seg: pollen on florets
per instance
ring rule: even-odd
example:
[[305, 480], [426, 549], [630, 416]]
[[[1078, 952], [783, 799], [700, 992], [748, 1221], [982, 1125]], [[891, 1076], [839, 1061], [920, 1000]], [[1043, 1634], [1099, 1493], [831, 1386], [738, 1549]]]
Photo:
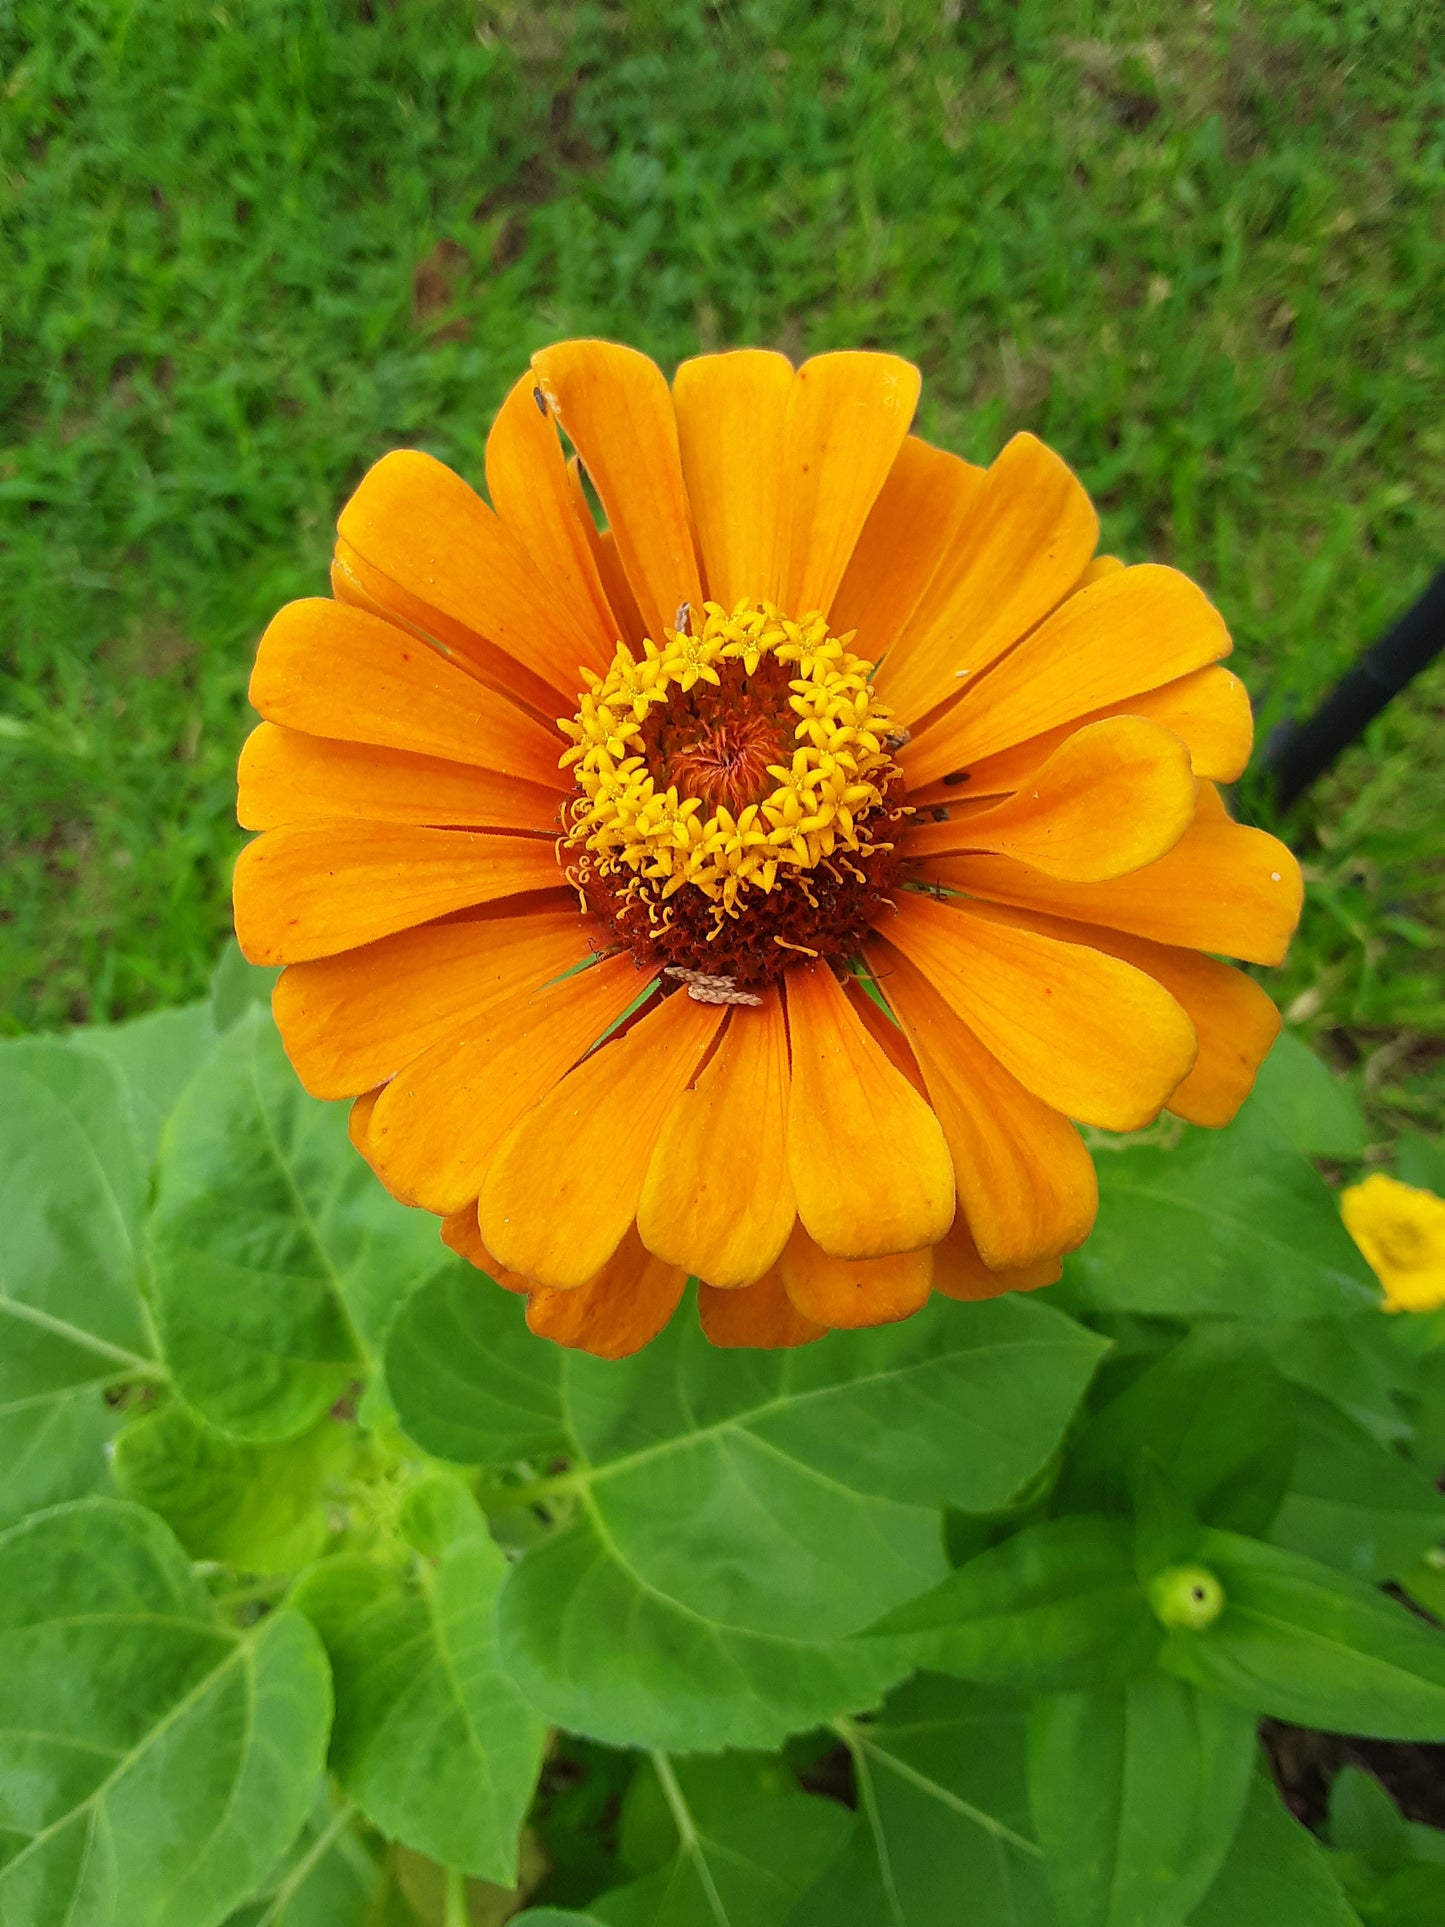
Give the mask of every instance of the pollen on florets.
[[872, 693], [872, 666], [831, 633], [822, 614], [791, 620], [767, 602], [742, 602], [730, 612], [707, 601], [699, 628], [666, 629], [662, 643], [646, 639], [640, 659], [621, 643], [609, 672], [589, 679], [575, 717], [559, 723], [573, 743], [561, 761], [574, 770], [577, 789], [565, 811], [564, 863], [588, 906], [617, 925], [626, 942], [674, 966], [756, 983], [809, 956], [846, 954], [860, 941], [892, 880], [894, 838], [903, 816], [892, 717]]

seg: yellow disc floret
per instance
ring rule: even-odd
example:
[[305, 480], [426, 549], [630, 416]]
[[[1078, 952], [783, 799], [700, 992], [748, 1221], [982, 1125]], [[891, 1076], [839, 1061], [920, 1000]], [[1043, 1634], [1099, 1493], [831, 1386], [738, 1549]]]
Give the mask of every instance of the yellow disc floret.
[[647, 638], [640, 661], [622, 642], [605, 677], [590, 676], [576, 716], [559, 724], [574, 743], [561, 760], [574, 768], [578, 792], [570, 807], [566, 842], [584, 858], [582, 873], [605, 882], [611, 895], [663, 904], [689, 885], [709, 901], [715, 924], [740, 916], [750, 896], [774, 892], [780, 881], [825, 867], [835, 879], [845, 871], [863, 882], [862, 860], [893, 847], [873, 834], [889, 786], [897, 776], [891, 718], [871, 690], [872, 665], [831, 634], [823, 614], [791, 620], [769, 602], [741, 602], [731, 611], [707, 601], [696, 633], [685, 610], [661, 643]]

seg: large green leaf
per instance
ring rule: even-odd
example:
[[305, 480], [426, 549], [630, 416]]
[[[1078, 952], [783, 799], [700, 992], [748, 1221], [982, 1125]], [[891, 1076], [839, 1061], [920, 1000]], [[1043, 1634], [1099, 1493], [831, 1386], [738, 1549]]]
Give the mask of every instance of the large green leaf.
[[399, 1301], [441, 1262], [434, 1221], [390, 1201], [348, 1141], [344, 1108], [317, 1103], [301, 1090], [266, 1014], [254, 1007], [222, 1038], [203, 1075], [187, 1087], [163, 1141], [152, 1231], [156, 1300], [166, 1357], [187, 1399], [216, 1427], [247, 1439], [279, 1440], [309, 1428], [367, 1366]]
[[1290, 1488], [1269, 1535], [1274, 1542], [1365, 1579], [1384, 1580], [1405, 1571], [1429, 1549], [1445, 1540], [1445, 1504], [1428, 1475], [1373, 1439], [1327, 1402], [1299, 1391], [1300, 1437]]
[[115, 1065], [127, 1085], [145, 1164], [154, 1163], [163, 1128], [186, 1085], [213, 1048], [217, 1037], [209, 999], [182, 1007], [150, 1013], [117, 1026], [91, 1026], [72, 1034], [73, 1045], [102, 1055]]
[[792, 1791], [736, 1811], [725, 1805], [710, 1813], [688, 1798], [685, 1767], [658, 1755], [654, 1764], [667, 1792], [676, 1831], [676, 1847], [667, 1864], [642, 1879], [590, 1903], [590, 1911], [608, 1927], [783, 1927], [795, 1903], [839, 1854], [849, 1831], [849, 1816], [838, 1803]]
[[1297, 1554], [1231, 1534], [1207, 1531], [1200, 1540], [1199, 1559], [1222, 1583], [1227, 1604], [1217, 1620], [1202, 1631], [1175, 1629], [1162, 1651], [1162, 1663], [1177, 1674], [1257, 1712], [1321, 1730], [1388, 1739], [1445, 1740], [1445, 1635], [1373, 1588]]
[[1207, 1891], [1224, 1862], [1239, 1823], [1254, 1766], [1255, 1726], [1253, 1715], [1156, 1672], [1120, 1685], [1040, 1698], [1032, 1710], [1029, 1761], [1030, 1808], [1060, 1913], [1070, 1927], [1173, 1927]]
[[561, 1448], [567, 1436], [561, 1410], [561, 1348], [538, 1340], [526, 1326], [521, 1302], [461, 1260], [437, 1273], [402, 1306], [387, 1338], [385, 1376], [401, 1425], [427, 1452], [458, 1464], [499, 1466]]
[[1281, 1034], [1260, 1069], [1253, 1092], [1242, 1113], [1237, 1128], [1262, 1136], [1271, 1136], [1310, 1156], [1350, 1159], [1358, 1157], [1365, 1146], [1365, 1125], [1358, 1100], [1348, 1081], [1332, 1073], [1308, 1044], [1287, 1030]]
[[0, 1409], [134, 1374], [155, 1376], [152, 1339], [138, 1281], [145, 1176], [128, 1095], [120, 1073], [107, 1061], [58, 1041], [37, 1039], [0, 1043]]
[[498, 1667], [494, 1607], [506, 1562], [477, 1519], [475, 1525], [410, 1574], [356, 1557], [323, 1562], [296, 1588], [295, 1603], [317, 1625], [330, 1656], [337, 1684], [337, 1713], [331, 1756], [333, 1770], [358, 1808], [386, 1834], [444, 1864], [509, 1887], [516, 1878], [519, 1831], [537, 1781], [546, 1729]]
[[956, 1927], [964, 1920], [982, 1927], [1055, 1927], [1042, 1856], [1031, 1834], [1025, 1779], [1025, 1703], [1011, 1694], [926, 1676], [902, 1686], [876, 1720], [847, 1723], [843, 1729], [855, 1765], [857, 1816], [849, 1849], [795, 1910], [787, 1927]]
[[324, 1760], [331, 1696], [325, 1656], [311, 1627], [293, 1610], [278, 1611], [243, 1633], [223, 1623], [199, 1588], [181, 1549], [160, 1521], [137, 1507], [90, 1499], [37, 1515], [0, 1537], [0, 1918], [3, 1927], [49, 1927], [49, 1923], [103, 1921], [110, 1927], [212, 1927], [257, 1886], [304, 1822]]
[[1391, 1319], [1381, 1315], [1378, 1302], [1350, 1315], [1242, 1328], [1253, 1341], [1266, 1349], [1279, 1372], [1291, 1382], [1329, 1401], [1377, 1440], [1390, 1445], [1407, 1439], [1412, 1431], [1401, 1402], [1416, 1389], [1417, 1362], [1393, 1340]]
[[329, 1531], [323, 1500], [327, 1482], [342, 1475], [351, 1447], [351, 1429], [328, 1417], [297, 1438], [270, 1446], [239, 1442], [213, 1430], [180, 1405], [138, 1418], [115, 1441], [115, 1475], [121, 1494], [162, 1516], [194, 1559], [219, 1561], [238, 1570], [285, 1573], [305, 1565], [321, 1550]]
[[1323, 1851], [1314, 1837], [1287, 1812], [1269, 1778], [1261, 1771], [1252, 1784], [1240, 1827], [1222, 1870], [1206, 1897], [1189, 1917], [1188, 1927], [1361, 1927]]
[[1126, 1677], [1149, 1664], [1161, 1637], [1137, 1577], [1133, 1530], [1120, 1518], [1082, 1515], [1045, 1521], [1022, 1531], [965, 1563], [929, 1592], [892, 1612], [869, 1630], [881, 1644], [899, 1649], [915, 1664], [976, 1681], [1028, 1691], [1069, 1690]]
[[1245, 1131], [1193, 1132], [1177, 1147], [1138, 1146], [1099, 1154], [1100, 1207], [1097, 1225], [1087, 1244], [1069, 1262], [1069, 1276], [1080, 1303], [1096, 1308], [1190, 1319], [1204, 1314], [1294, 1320], [1345, 1312], [1379, 1302], [1379, 1286], [1340, 1222], [1336, 1200], [1304, 1155]]
[[385, 1877], [374, 1853], [358, 1836], [355, 1811], [328, 1792], [322, 1794], [305, 1828], [256, 1894], [227, 1920], [226, 1927], [392, 1927], [420, 1927], [414, 1915], [399, 1908], [378, 1912]]
[[939, 1507], [983, 1511], [1003, 1504], [1050, 1456], [1100, 1354], [1100, 1341], [1048, 1308], [1016, 1299], [965, 1308], [942, 1300], [911, 1322], [786, 1353], [718, 1352], [689, 1320], [677, 1319], [649, 1349], [621, 1366], [570, 1354], [563, 1368], [564, 1414], [580, 1459], [569, 1479], [577, 1516], [512, 1570], [500, 1606], [504, 1657], [528, 1697], [556, 1722], [608, 1741], [690, 1750], [776, 1743], [787, 1733], [872, 1702], [903, 1666], [880, 1642], [844, 1644], [846, 1637], [945, 1575]]
[[98, 1387], [83, 1386], [11, 1401], [0, 1409], [0, 1528], [10, 1524], [25, 1514], [103, 1489], [109, 1477], [105, 1449], [119, 1421]]
[[1128, 1506], [1141, 1453], [1150, 1450], [1171, 1482], [1206, 1522], [1245, 1531], [1262, 1531], [1273, 1518], [1289, 1479], [1297, 1444], [1295, 1417], [1287, 1385], [1262, 1353], [1225, 1332], [1194, 1332], [1147, 1370], [1090, 1421], [1068, 1463], [1062, 1495], [1080, 1506]]

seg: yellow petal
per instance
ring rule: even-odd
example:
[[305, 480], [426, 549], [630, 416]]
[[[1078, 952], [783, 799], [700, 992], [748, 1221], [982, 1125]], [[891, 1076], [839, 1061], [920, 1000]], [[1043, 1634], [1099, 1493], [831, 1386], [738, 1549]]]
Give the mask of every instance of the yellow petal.
[[1177, 843], [1195, 817], [1196, 785], [1187, 748], [1178, 737], [1154, 723], [1126, 716], [1086, 725], [1065, 738], [1027, 785], [994, 807], [941, 822], [925, 819], [911, 826], [901, 845], [908, 857], [968, 849], [1010, 856], [1046, 875], [1077, 881], [1095, 881], [1131, 873], [1158, 859]]
[[627, 1010], [645, 984], [628, 956], [609, 957], [555, 984], [497, 1006], [472, 1025], [457, 1029], [407, 1064], [387, 1086], [372, 1117], [368, 1138], [373, 1162], [388, 1189], [403, 1200], [448, 1217], [477, 1197], [497, 1146], [516, 1120], [547, 1094]]
[[755, 600], [773, 594], [778, 576], [779, 499], [782, 471], [784, 422], [793, 381], [793, 367], [781, 353], [746, 349], [690, 359], [677, 369], [673, 390], [684, 477], [698, 536], [709, 597], [730, 610], [742, 599]]
[[563, 1346], [613, 1361], [634, 1354], [660, 1333], [675, 1312], [686, 1283], [686, 1273], [660, 1261], [643, 1248], [634, 1231], [629, 1231], [612, 1257], [594, 1277], [572, 1290], [535, 1286], [528, 1295], [527, 1322], [533, 1332]]
[[955, 545], [983, 487], [987, 472], [912, 435], [905, 439], [866, 522], [831, 608], [831, 624], [836, 634], [855, 631], [854, 652], [876, 663], [884, 658], [906, 626]]
[[920, 375], [913, 365], [892, 355], [847, 351], [814, 356], [796, 372], [789, 397], [784, 438], [779, 557], [782, 567], [781, 589], [776, 598], [787, 613], [798, 616], [817, 610], [827, 613], [872, 508], [907, 434], [920, 389]]
[[651, 359], [630, 348], [601, 340], [562, 342], [533, 355], [532, 366], [549, 405], [577, 450], [602, 502], [648, 633], [660, 643], [684, 601], [700, 606], [702, 590], [692, 538], [672, 397], [663, 376]]
[[1168, 683], [1227, 655], [1231, 646], [1224, 624], [1203, 593], [1180, 572], [1157, 565], [1141, 565], [1109, 574], [1071, 597], [975, 684], [977, 665], [969, 661], [961, 699], [918, 733], [902, 757], [910, 788], [921, 787], [1051, 728]]
[[1030, 434], [1018, 434], [992, 465], [961, 529], [956, 544], [877, 675], [879, 693], [903, 721], [911, 724], [958, 693], [964, 675], [976, 677], [1062, 602], [1077, 583], [1097, 541], [1098, 519], [1081, 484], [1059, 457]]
[[985, 1261], [996, 1270], [1032, 1266], [1078, 1246], [1092, 1229], [1097, 1207], [1097, 1183], [1093, 1163], [1075, 1127], [1058, 1111], [1025, 1088], [979, 1041], [920, 970], [892, 945], [871, 940], [867, 956], [911, 1042], [953, 1158], [960, 1210]]
[[886, 938], [918, 967], [978, 1039], [1027, 1089], [1069, 1117], [1112, 1130], [1137, 1130], [1155, 1118], [1193, 1065], [1197, 1042], [1188, 1018], [1173, 998], [1148, 976], [1116, 959], [1079, 945], [1061, 943], [973, 904], [966, 909], [904, 892], [897, 912], [879, 926]]
[[725, 1008], [701, 1004], [680, 993], [668, 997], [616, 1040], [594, 1053], [514, 1125], [500, 1145], [480, 1193], [478, 1215], [484, 1241], [504, 1265], [552, 1287], [577, 1288], [603, 1268], [634, 1220], [643, 1182], [664, 1115], [697, 1071], [723, 1020]]
[[770, 989], [759, 1008], [733, 1008], [716, 1050], [691, 1088], [681, 1092], [663, 1123], [638, 1202], [637, 1223], [642, 1240], [652, 1252], [721, 1287], [749, 1285], [772, 1268], [797, 1216], [786, 1157], [789, 1072], [787, 1035], [780, 996]]
[[787, 1156], [799, 1215], [809, 1234], [825, 1251], [844, 1258], [878, 1258], [932, 1244], [946, 1231], [954, 1210], [953, 1170], [940, 1125], [928, 1106], [873, 1041], [827, 965], [809, 965], [790, 972], [785, 982], [792, 1060]]
[[720, 1348], [786, 1349], [810, 1343], [826, 1335], [827, 1328], [803, 1316], [788, 1297], [779, 1271], [775, 1269], [751, 1286], [735, 1289], [718, 1289], [703, 1283], [698, 1286], [698, 1308], [702, 1331], [711, 1344]]
[[806, 1320], [830, 1329], [859, 1329], [895, 1322], [911, 1317], [926, 1301], [931, 1290], [932, 1256], [930, 1248], [871, 1259], [845, 1259], [828, 1255], [809, 1237], [801, 1223], [796, 1226], [778, 1266], [789, 1299]]

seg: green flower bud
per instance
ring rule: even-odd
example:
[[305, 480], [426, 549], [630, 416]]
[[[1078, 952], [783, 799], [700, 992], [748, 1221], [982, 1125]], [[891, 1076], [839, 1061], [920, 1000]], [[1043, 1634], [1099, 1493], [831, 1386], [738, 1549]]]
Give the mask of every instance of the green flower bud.
[[1223, 1610], [1226, 1600], [1222, 1585], [1213, 1572], [1197, 1564], [1164, 1568], [1148, 1583], [1147, 1596], [1152, 1611], [1161, 1624], [1167, 1627], [1201, 1630], [1214, 1622]]

